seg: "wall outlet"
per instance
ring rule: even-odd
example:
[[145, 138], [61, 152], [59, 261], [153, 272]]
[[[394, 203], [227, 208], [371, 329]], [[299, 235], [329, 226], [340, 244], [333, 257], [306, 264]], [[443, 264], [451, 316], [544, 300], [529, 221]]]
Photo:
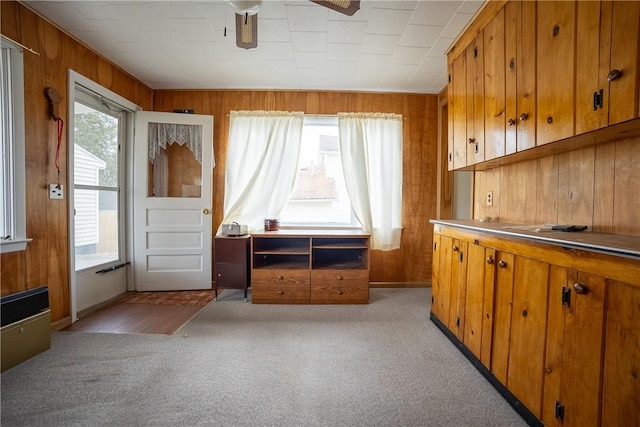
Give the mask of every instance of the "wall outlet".
[[64, 199], [63, 186], [64, 185], [58, 184], [49, 184], [49, 199]]
[[488, 206], [492, 206], [493, 204], [493, 191], [488, 191], [486, 197], [486, 205]]

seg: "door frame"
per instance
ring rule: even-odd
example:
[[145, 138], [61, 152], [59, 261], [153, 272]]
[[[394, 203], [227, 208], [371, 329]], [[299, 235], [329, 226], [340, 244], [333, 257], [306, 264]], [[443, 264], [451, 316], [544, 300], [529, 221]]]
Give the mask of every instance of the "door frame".
[[[141, 107], [121, 96], [71, 69], [68, 69], [68, 81], [67, 92], [68, 108], [67, 139], [68, 143], [67, 158], [67, 184], [72, 182], [74, 167], [74, 153], [73, 149], [74, 135], [74, 108], [76, 85], [82, 86], [104, 97], [130, 111], [127, 120], [128, 124], [125, 133], [125, 145], [124, 150], [125, 162], [124, 166], [125, 182], [123, 189], [125, 193], [125, 221], [123, 225], [125, 229], [125, 259], [129, 260], [133, 253], [133, 236], [132, 232], [133, 216], [133, 150], [134, 116], [136, 111], [142, 111]], [[70, 290], [69, 294], [70, 302], [70, 314], [72, 323], [78, 320], [77, 299], [77, 284], [75, 274], [75, 234], [73, 209], [74, 211], [74, 194], [71, 188], [67, 185], [68, 220], [69, 270]], [[133, 268], [126, 266], [127, 290], [134, 290], [134, 283]]]

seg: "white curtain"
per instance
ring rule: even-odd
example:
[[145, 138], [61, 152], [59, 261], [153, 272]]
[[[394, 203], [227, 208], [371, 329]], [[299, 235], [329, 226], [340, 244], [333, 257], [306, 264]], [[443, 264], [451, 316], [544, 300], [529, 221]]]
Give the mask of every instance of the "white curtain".
[[224, 223], [236, 222], [248, 225], [249, 232], [264, 230], [264, 218], [278, 218], [287, 201], [295, 180], [298, 164], [303, 124], [303, 112], [256, 111], [231, 111], [225, 178]]
[[[176, 143], [181, 146], [186, 145], [194, 155], [198, 162], [202, 164], [202, 131], [201, 126], [184, 124], [160, 123], [150, 122], [148, 126], [148, 156], [153, 163], [157, 154], [162, 150], [166, 150], [167, 146]], [[212, 169], [215, 165], [215, 161], [212, 156]]]
[[345, 181], [354, 212], [365, 231], [371, 234], [371, 249], [388, 251], [400, 248], [402, 224], [402, 147], [403, 143], [402, 116], [397, 114], [373, 113], [338, 113], [339, 136]]

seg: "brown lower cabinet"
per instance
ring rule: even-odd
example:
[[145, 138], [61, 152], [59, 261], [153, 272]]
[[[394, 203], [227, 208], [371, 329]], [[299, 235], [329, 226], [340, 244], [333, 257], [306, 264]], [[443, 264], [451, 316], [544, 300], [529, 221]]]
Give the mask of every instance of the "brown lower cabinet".
[[529, 423], [548, 426], [607, 426], [640, 425], [640, 294], [640, 262], [633, 259], [551, 245], [522, 239], [491, 235], [477, 231], [435, 224], [431, 318], [509, 401]]

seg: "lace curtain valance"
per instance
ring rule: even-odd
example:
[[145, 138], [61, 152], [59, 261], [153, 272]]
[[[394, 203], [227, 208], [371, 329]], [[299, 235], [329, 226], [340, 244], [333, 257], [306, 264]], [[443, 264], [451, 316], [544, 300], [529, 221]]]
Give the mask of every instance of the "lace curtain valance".
[[148, 153], [149, 159], [153, 162], [156, 156], [160, 150], [166, 150], [167, 146], [176, 143], [180, 145], [186, 145], [193, 154], [198, 162], [202, 164], [202, 131], [201, 126], [196, 125], [161, 123], [149, 123], [149, 134]]

